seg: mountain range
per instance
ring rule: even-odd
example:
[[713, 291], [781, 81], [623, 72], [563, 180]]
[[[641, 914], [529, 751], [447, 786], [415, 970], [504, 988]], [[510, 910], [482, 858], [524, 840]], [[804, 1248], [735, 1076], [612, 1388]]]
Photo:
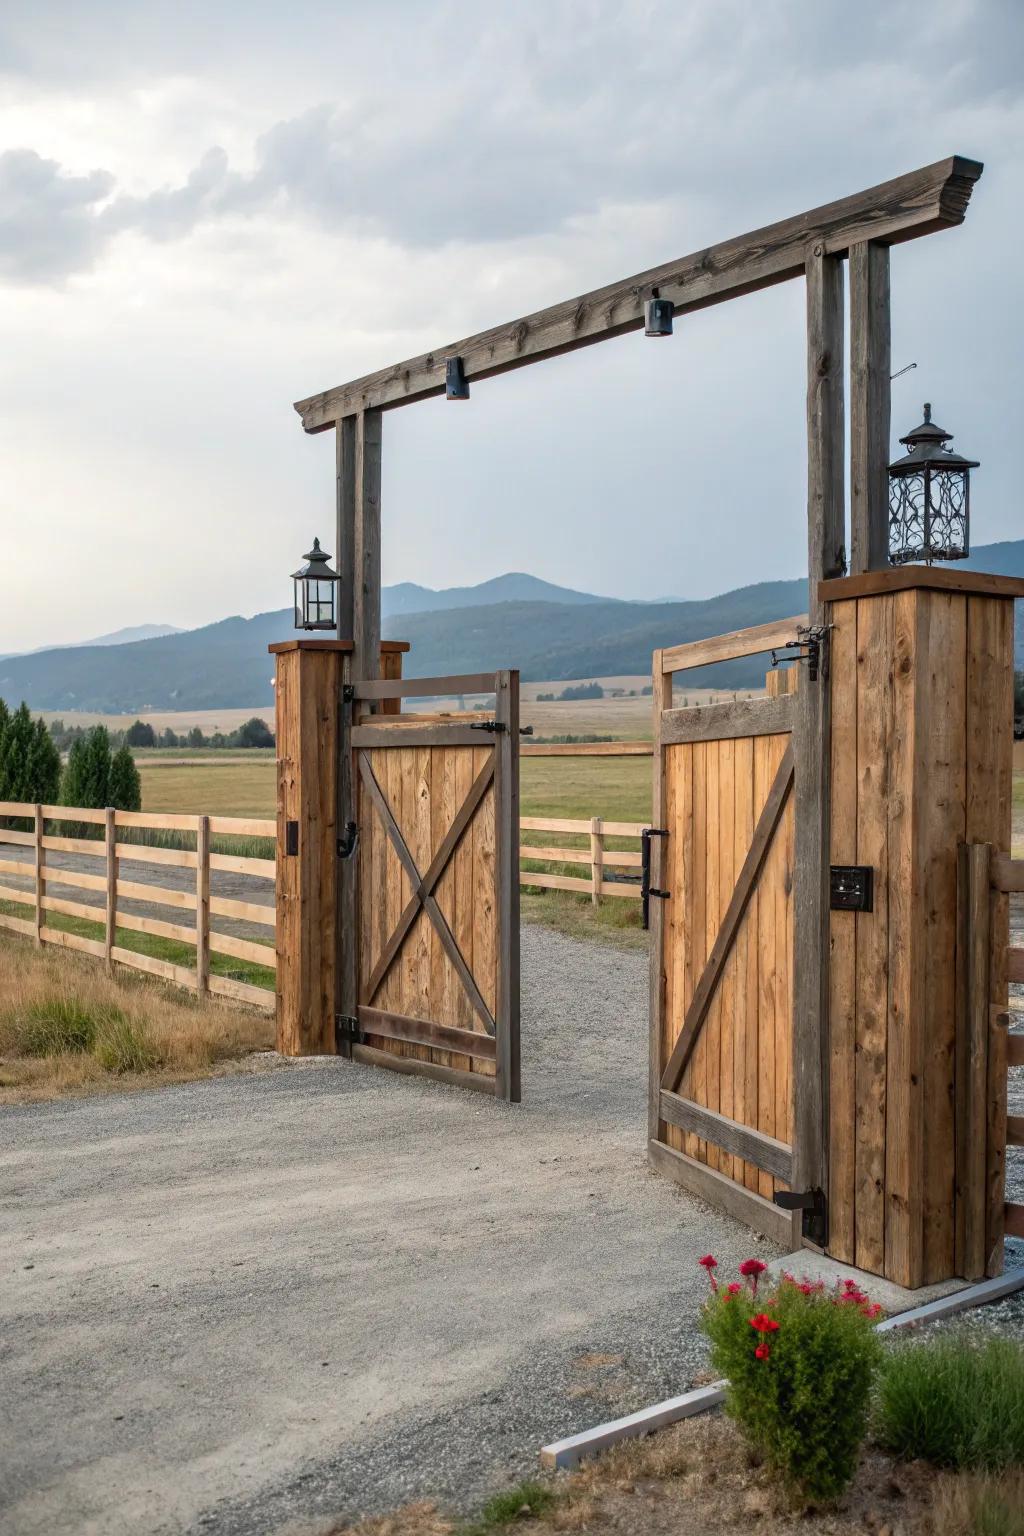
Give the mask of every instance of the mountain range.
[[[100, 647], [130, 643], [135, 641], [161, 637], [182, 632], [177, 626], [147, 623], [135, 626], [128, 626], [109, 633], [78, 642], [70, 642], [63, 648]], [[16, 655], [35, 654], [41, 651], [56, 649], [52, 646], [40, 646], [27, 653], [23, 652], [0, 654], [0, 664]]]
[[[563, 680], [649, 673], [652, 650], [801, 613], [806, 609], [806, 579], [760, 583], [697, 601], [632, 602], [557, 587], [523, 573], [513, 573], [473, 586], [436, 591], [407, 582], [383, 590], [383, 635], [412, 642], [405, 669], [411, 677], [518, 667], [524, 680]], [[0, 660], [0, 695], [13, 705], [24, 699], [35, 709], [115, 713], [266, 706], [273, 700], [270, 642], [294, 637], [291, 608], [249, 617], [232, 617], [201, 628], [119, 643], [110, 638]], [[752, 658], [701, 669], [700, 684], [720, 688], [756, 686], [764, 679], [765, 658]], [[967, 566], [1000, 574], [1024, 576], [1024, 540], [978, 547]], [[1017, 656], [1024, 656], [1024, 603], [1017, 604]]]

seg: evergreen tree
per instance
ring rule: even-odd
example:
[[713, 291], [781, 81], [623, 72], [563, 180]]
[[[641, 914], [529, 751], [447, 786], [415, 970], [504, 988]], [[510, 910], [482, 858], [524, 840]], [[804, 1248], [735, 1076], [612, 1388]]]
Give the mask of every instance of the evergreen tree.
[[190, 748], [204, 748], [207, 744], [206, 739], [202, 731], [197, 725], [188, 730], [187, 743]]
[[111, 762], [109, 778], [109, 804], [119, 810], [134, 811], [141, 811], [141, 782], [135, 759], [126, 743], [114, 755]]
[[251, 717], [238, 730], [236, 734], [239, 747], [248, 748], [272, 748], [274, 744], [274, 735], [269, 729], [264, 720], [259, 717]]
[[4, 732], [3, 743], [3, 762], [0, 771], [4, 799], [33, 803], [30, 762], [35, 733], [34, 725], [27, 704], [23, 701], [10, 717]]
[[28, 779], [32, 792], [32, 803], [53, 804], [58, 798], [61, 774], [61, 761], [59, 752], [44, 720], [40, 717], [34, 723], [32, 741], [30, 746]]
[[10, 711], [5, 701], [0, 697], [0, 799], [10, 799], [6, 792], [5, 747], [6, 737], [10, 722]]
[[103, 808], [111, 804], [109, 797], [111, 762], [109, 734], [104, 726], [98, 725], [86, 734], [84, 738], [72, 744], [61, 787], [61, 803], [67, 806], [77, 806], [85, 808]]
[[181, 743], [179, 738], [172, 728], [168, 726], [163, 731], [159, 739], [159, 746], [165, 748], [174, 748], [179, 747]]
[[153, 724], [136, 719], [126, 732], [125, 739], [128, 745], [134, 747], [153, 747], [157, 744]]

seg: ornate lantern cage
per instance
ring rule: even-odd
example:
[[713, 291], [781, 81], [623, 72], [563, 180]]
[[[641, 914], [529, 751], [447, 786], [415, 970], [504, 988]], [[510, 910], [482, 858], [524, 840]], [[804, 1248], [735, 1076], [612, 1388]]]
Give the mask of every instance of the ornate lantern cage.
[[980, 465], [945, 446], [953, 436], [931, 421], [931, 404], [925, 403], [923, 423], [900, 440], [910, 451], [889, 465], [889, 560], [894, 566], [915, 561], [956, 560], [969, 556], [969, 472]]
[[333, 630], [336, 626], [336, 594], [339, 575], [329, 565], [330, 556], [321, 550], [318, 538], [314, 538], [312, 550], [303, 557], [306, 563], [293, 573], [294, 591], [294, 623], [296, 628], [307, 630]]

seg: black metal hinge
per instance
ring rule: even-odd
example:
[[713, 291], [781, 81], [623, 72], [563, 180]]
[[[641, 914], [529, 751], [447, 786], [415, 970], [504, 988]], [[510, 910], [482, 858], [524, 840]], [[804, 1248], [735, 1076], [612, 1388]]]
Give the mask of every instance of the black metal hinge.
[[651, 839], [655, 837], [664, 838], [669, 835], [667, 829], [646, 827], [641, 832], [642, 856], [641, 893], [642, 907], [642, 926], [645, 931], [649, 930], [650, 898], [669, 899], [671, 892], [651, 887]]
[[830, 625], [798, 626], [796, 638], [785, 646], [771, 651], [771, 667], [776, 668], [781, 661], [793, 660], [807, 665], [809, 682], [816, 682], [819, 675], [822, 650], [826, 640], [828, 631], [834, 626]]
[[338, 1013], [335, 1019], [335, 1038], [336, 1050], [344, 1044], [357, 1044], [362, 1042], [363, 1034], [356, 1018]]
[[497, 734], [505, 732], [507, 728], [506, 723], [495, 720], [485, 720], [487, 721], [473, 722], [469, 722], [469, 729], [482, 731], [493, 734]]
[[806, 1191], [777, 1191], [774, 1196], [774, 1202], [779, 1208], [790, 1211], [799, 1210], [802, 1214], [801, 1230], [804, 1237], [822, 1249], [828, 1245], [828, 1208], [827, 1197], [821, 1188]]
[[344, 860], [349, 859], [355, 852], [358, 842], [358, 828], [356, 822], [350, 820], [346, 825], [345, 833], [343, 837], [337, 839], [337, 858]]

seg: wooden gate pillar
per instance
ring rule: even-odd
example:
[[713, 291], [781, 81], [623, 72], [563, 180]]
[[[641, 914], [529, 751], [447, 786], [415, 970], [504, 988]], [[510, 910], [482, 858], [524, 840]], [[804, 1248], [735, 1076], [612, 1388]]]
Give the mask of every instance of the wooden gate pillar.
[[[355, 933], [338, 935], [339, 804], [337, 795], [340, 716], [344, 684], [350, 680], [353, 642], [321, 639], [294, 639], [269, 646], [276, 659], [277, 845], [276, 857], [277, 1049], [286, 1056], [335, 1054], [335, 1020], [338, 1010], [338, 959], [346, 944], [357, 942]], [[405, 641], [381, 643], [381, 673], [387, 677], [400, 677]], [[342, 821], [357, 819], [354, 808]]]
[[[911, 1288], [965, 1273], [958, 1228], [958, 1170], [964, 1168], [957, 1006], [962, 959], [957, 952], [957, 845], [982, 842], [1008, 852], [1011, 828], [1014, 634], [1013, 597], [1024, 596], [1024, 581], [966, 571], [909, 566], [822, 583], [818, 593], [831, 604], [831, 864], [869, 867], [873, 884], [870, 909], [830, 911], [830, 1254]], [[1006, 976], [994, 978], [993, 997], [1005, 998]]]

